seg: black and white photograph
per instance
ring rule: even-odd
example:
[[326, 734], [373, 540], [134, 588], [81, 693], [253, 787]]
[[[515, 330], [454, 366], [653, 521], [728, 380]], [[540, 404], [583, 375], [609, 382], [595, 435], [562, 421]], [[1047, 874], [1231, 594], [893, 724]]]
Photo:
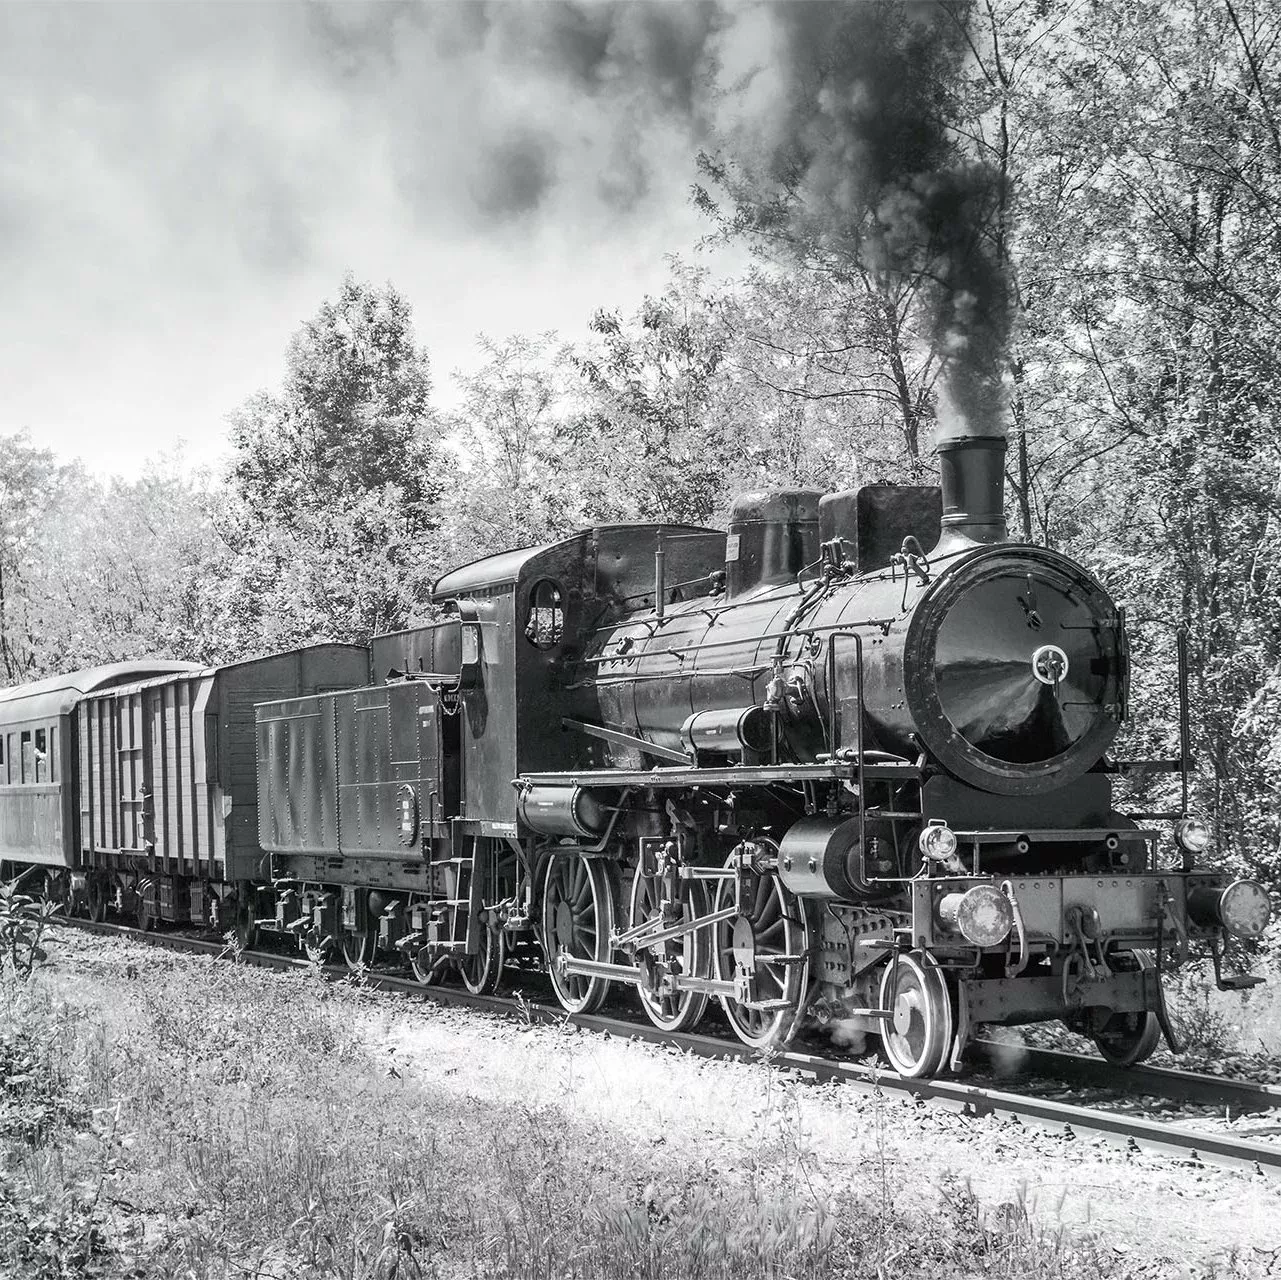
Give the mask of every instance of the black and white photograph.
[[1265, 1280], [1281, 1272], [1281, 550], [1281, 8], [1264, 0], [0, 0], [0, 1280]]

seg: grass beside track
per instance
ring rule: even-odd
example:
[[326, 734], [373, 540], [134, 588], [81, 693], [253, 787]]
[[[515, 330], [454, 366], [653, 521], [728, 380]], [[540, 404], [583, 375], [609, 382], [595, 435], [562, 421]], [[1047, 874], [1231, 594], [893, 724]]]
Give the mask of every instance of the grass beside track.
[[385, 1278], [474, 1276], [620, 1278], [1046, 1276], [1124, 1276], [1113, 1256], [1038, 1230], [1016, 1204], [986, 1215], [963, 1184], [942, 1174], [936, 1187], [903, 1189], [888, 1152], [847, 1185], [821, 1181], [782, 1105], [765, 1122], [761, 1147], [729, 1170], [721, 1159], [697, 1165], [633, 1134], [627, 1123], [586, 1122], [574, 1109], [482, 1102], [405, 1077], [360, 1034], [372, 996], [358, 985], [325, 983], [318, 975], [269, 973], [194, 957], [157, 955], [143, 966], [121, 960], [118, 975], [39, 971], [27, 982], [0, 973], [0, 1276], [36, 1280], [67, 1277]]

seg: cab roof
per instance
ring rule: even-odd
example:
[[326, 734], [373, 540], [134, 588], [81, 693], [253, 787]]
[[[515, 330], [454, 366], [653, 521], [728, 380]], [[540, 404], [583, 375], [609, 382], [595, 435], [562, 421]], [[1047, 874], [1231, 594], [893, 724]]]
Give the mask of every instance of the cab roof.
[[644, 543], [648, 553], [649, 538], [661, 529], [676, 535], [702, 535], [723, 540], [724, 531], [686, 524], [643, 521], [593, 526], [576, 532], [561, 540], [540, 545], [497, 553], [459, 567], [443, 575], [434, 585], [432, 599], [437, 602], [463, 597], [477, 591], [513, 586], [523, 579], [527, 568], [536, 569], [549, 553], [577, 546], [585, 549], [593, 535], [598, 543], [612, 542], [616, 545]]

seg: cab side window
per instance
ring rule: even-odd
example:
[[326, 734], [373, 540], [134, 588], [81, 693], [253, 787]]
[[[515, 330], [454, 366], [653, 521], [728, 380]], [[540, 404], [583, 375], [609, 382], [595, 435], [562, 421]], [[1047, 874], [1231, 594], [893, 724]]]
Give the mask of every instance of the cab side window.
[[564, 634], [564, 614], [562, 594], [558, 585], [549, 578], [536, 582], [530, 593], [528, 614], [524, 631], [525, 637], [540, 649], [550, 649], [560, 644]]

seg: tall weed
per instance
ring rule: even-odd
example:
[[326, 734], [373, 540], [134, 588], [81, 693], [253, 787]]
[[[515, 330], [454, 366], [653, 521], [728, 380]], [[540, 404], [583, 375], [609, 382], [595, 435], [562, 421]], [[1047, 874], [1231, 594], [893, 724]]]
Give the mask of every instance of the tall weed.
[[47, 953], [42, 944], [49, 921], [60, 908], [56, 902], [41, 899], [21, 889], [22, 883], [35, 872], [33, 867], [15, 879], [0, 884], [0, 971], [6, 970], [21, 977], [29, 977], [35, 967], [48, 959]]

